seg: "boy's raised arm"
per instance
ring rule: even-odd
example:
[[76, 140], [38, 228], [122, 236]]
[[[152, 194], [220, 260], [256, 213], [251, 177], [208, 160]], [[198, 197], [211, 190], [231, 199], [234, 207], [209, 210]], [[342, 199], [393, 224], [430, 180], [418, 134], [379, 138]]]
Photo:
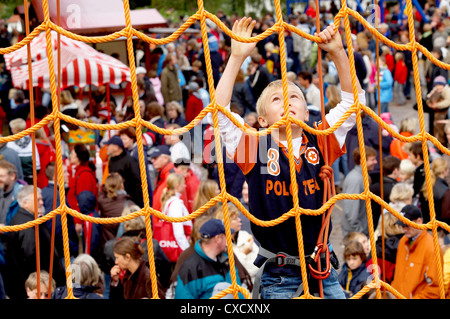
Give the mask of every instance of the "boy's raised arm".
[[[328, 27], [318, 34], [314, 34], [320, 37], [323, 41], [317, 45], [323, 50], [328, 52], [336, 67], [338, 73], [341, 90], [341, 102], [326, 115], [326, 119], [330, 127], [333, 126], [353, 104], [354, 100], [350, 69], [349, 59], [342, 43], [342, 40], [334, 25], [330, 24]], [[339, 143], [340, 147], [343, 147], [345, 143], [347, 132], [356, 124], [356, 115], [354, 112], [340, 127], [336, 129], [334, 133]], [[357, 83], [358, 96], [360, 103], [366, 104], [365, 93], [358, 80]]]
[[[352, 93], [352, 85], [349, 60], [346, 52], [343, 46], [341, 37], [335, 28], [334, 24], [330, 24], [328, 27], [318, 34], [316, 33], [315, 35], [320, 37], [323, 41], [322, 43], [318, 43], [318, 45], [322, 50], [327, 51], [336, 66], [342, 91]], [[357, 82], [358, 93], [362, 93], [364, 92], [358, 80]]]
[[[216, 103], [224, 107], [229, 107], [236, 78], [244, 60], [249, 56], [256, 47], [256, 43], [244, 43], [232, 39], [231, 44], [231, 54], [224, 71], [220, 79], [216, 89]], [[242, 135], [242, 130], [238, 130], [231, 120], [220, 111], [218, 114], [220, 133], [227, 152], [229, 157], [233, 157]], [[232, 30], [236, 35], [243, 37], [251, 37], [256, 21], [251, 18], [244, 18], [234, 23]], [[244, 124], [244, 120], [237, 114], [233, 112], [233, 116], [242, 124]]]
[[[216, 102], [220, 105], [225, 107], [231, 102], [232, 93], [236, 78], [243, 62], [252, 52], [256, 46], [256, 43], [244, 43], [231, 39], [231, 54], [224, 71], [219, 81], [216, 91]], [[235, 21], [232, 29], [233, 33], [241, 37], [251, 37], [253, 29], [256, 23], [256, 21], [251, 18], [245, 18], [245, 17], [240, 20]]]

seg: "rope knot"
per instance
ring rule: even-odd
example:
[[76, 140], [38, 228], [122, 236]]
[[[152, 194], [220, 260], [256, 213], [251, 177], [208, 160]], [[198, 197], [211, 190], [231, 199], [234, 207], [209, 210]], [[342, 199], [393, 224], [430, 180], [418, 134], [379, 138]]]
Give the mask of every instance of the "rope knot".
[[333, 174], [333, 170], [331, 166], [327, 165], [323, 165], [319, 174], [319, 178], [320, 177], [322, 181], [324, 181], [331, 178]]

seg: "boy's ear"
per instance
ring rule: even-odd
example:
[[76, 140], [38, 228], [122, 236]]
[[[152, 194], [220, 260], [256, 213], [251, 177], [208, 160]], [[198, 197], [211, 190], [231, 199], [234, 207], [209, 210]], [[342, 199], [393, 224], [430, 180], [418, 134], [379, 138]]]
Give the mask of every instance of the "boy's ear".
[[305, 106], [305, 117], [304, 122], [308, 122], [309, 120], [309, 111]]
[[260, 116], [258, 116], [258, 123], [259, 123], [261, 127], [266, 128], [268, 127], [268, 123], [266, 119], [264, 117]]

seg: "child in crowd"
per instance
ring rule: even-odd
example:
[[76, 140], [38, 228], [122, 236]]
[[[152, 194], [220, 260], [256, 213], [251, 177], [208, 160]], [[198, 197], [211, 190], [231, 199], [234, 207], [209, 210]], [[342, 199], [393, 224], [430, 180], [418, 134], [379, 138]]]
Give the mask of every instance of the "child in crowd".
[[351, 297], [363, 288], [366, 282], [370, 275], [368, 271], [365, 263], [367, 258], [364, 248], [360, 242], [352, 240], [346, 244], [344, 251], [344, 256], [345, 262], [341, 271], [338, 278], [342, 288], [347, 298]]
[[[48, 299], [49, 291], [49, 279], [50, 279], [48, 271], [41, 270], [39, 274], [40, 286], [40, 296], [37, 295], [38, 291], [37, 272], [34, 272], [29, 275], [25, 283], [25, 288], [27, 293], [28, 299]], [[56, 286], [56, 282], [53, 278], [51, 281], [51, 292], [55, 291]]]
[[416, 169], [415, 165], [409, 159], [405, 159], [400, 162], [399, 173], [399, 181], [402, 182], [412, 185], [413, 185], [415, 169]]
[[389, 112], [389, 104], [392, 100], [393, 90], [393, 79], [392, 74], [388, 67], [386, 63], [386, 59], [383, 55], [379, 59], [379, 65], [380, 73], [379, 71], [380, 82], [379, 87], [380, 85], [380, 105], [381, 113], [385, 113]]
[[401, 106], [405, 104], [406, 99], [404, 93], [404, 86], [406, 82], [408, 74], [407, 66], [404, 61], [404, 54], [399, 51], [394, 54], [395, 61], [394, 76], [394, 92], [396, 96], [397, 102], [397, 106]]
[[344, 241], [344, 245], [346, 245], [350, 242], [352, 241], [356, 241], [360, 243], [363, 247], [366, 255], [368, 258], [370, 255], [370, 243], [369, 239], [364, 233], [360, 232], [351, 232], [345, 237]]

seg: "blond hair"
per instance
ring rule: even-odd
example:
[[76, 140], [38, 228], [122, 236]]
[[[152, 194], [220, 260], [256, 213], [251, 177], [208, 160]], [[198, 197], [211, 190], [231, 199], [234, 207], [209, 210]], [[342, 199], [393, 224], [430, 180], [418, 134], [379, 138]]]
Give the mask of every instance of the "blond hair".
[[412, 134], [414, 134], [416, 130], [417, 125], [417, 121], [418, 122], [416, 118], [408, 117], [410, 118], [405, 118], [401, 120], [400, 125], [399, 131], [402, 132], [408, 132]]
[[74, 99], [70, 91], [68, 90], [63, 90], [61, 93], [60, 99], [60, 103], [63, 105], [65, 105], [70, 104], [74, 102]]
[[113, 199], [117, 198], [118, 194], [117, 195], [117, 191], [121, 189], [123, 181], [122, 177], [119, 174], [115, 173], [117, 174], [111, 174], [106, 178], [105, 183], [105, 190], [108, 198]]
[[161, 197], [161, 207], [165, 207], [164, 206], [168, 199], [175, 195], [176, 191], [175, 192], [175, 188], [183, 182], [184, 182], [184, 176], [180, 174], [175, 173], [171, 173], [167, 178], [167, 185], [165, 189], [163, 191]]
[[[146, 226], [145, 225], [145, 220], [144, 216], [140, 215], [135, 218], [128, 220], [127, 219], [124, 223], [123, 222], [125, 231], [138, 230], [144, 230]], [[124, 208], [122, 212], [122, 216], [126, 216], [135, 212], [139, 211], [141, 208], [135, 204], [131, 204], [133, 205], [128, 205]]]
[[[234, 205], [234, 204], [230, 202], [227, 204], [228, 210], [229, 219], [232, 220], [235, 216], [239, 216], [240, 212], [236, 205]], [[222, 206], [216, 210], [215, 214], [215, 218], [219, 219], [223, 221], [224, 219], [224, 214], [223, 210], [224, 206]]]
[[[38, 285], [37, 280], [37, 272], [34, 272], [30, 274], [25, 282], [25, 288], [31, 290], [37, 289]], [[42, 284], [48, 289], [49, 285], [50, 277], [48, 272], [44, 270], [40, 270], [40, 277], [39, 275], [40, 283]], [[56, 283], [54, 279], [52, 277], [51, 282], [51, 291], [54, 291], [56, 287]]]
[[[448, 165], [445, 159], [441, 158], [436, 158], [432, 163], [430, 173], [431, 187], [433, 188], [436, 182], [438, 176], [443, 173], [448, 166]], [[424, 182], [421, 189], [422, 192], [426, 201], [428, 201], [428, 192], [427, 183]]]
[[386, 236], [393, 236], [398, 235], [403, 233], [403, 230], [401, 226], [395, 223], [398, 221], [397, 217], [396, 217], [390, 213], [384, 215], [384, 231]]
[[413, 175], [416, 169], [415, 165], [408, 159], [404, 159], [400, 161], [399, 171], [408, 175], [411, 176]]
[[12, 131], [13, 130], [22, 131], [26, 129], [26, 122], [24, 119], [20, 118], [17, 118], [10, 121], [9, 125]]
[[171, 101], [167, 103], [165, 107], [166, 108], [166, 112], [172, 109], [176, 110], [179, 113], [177, 114], [182, 114], [183, 112], [183, 107], [176, 101]]
[[326, 88], [326, 93], [328, 100], [328, 105], [332, 108], [333, 108], [338, 104], [341, 102], [341, 94], [338, 87], [335, 85], [328, 85], [327, 90]]
[[194, 202], [194, 212], [205, 204], [212, 198], [216, 196], [216, 189], [218, 185], [216, 181], [212, 179], [207, 179], [203, 181], [201, 181]]
[[393, 186], [389, 198], [390, 202], [395, 203], [400, 202], [404, 202], [413, 197], [414, 191], [412, 185], [411, 185], [407, 183], [398, 183]]
[[[277, 80], [268, 84], [261, 94], [257, 101], [256, 105], [256, 109], [259, 116], [263, 116], [267, 114], [265, 109], [266, 105], [266, 100], [269, 94], [270, 94], [275, 90], [279, 89], [283, 87], [282, 80]], [[292, 82], [288, 81], [288, 85], [294, 86], [301, 94], [301, 96], [304, 102], [306, 108], [306, 101], [302, 91], [301, 91], [299, 87]]]
[[431, 168], [433, 172], [436, 176], [439, 176], [445, 172], [445, 171], [448, 167], [448, 163], [444, 158], [440, 157], [435, 159], [434, 159], [431, 165]]

